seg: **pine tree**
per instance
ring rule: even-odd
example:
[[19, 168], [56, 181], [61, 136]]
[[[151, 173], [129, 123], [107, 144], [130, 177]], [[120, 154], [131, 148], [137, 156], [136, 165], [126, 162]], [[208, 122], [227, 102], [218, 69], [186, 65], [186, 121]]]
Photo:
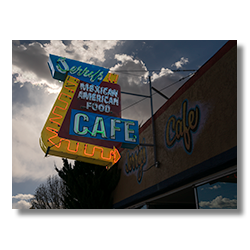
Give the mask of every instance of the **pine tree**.
[[69, 163], [67, 159], [63, 159], [63, 166], [60, 171], [57, 167], [56, 170], [63, 181], [66, 189], [64, 196], [64, 207], [68, 209], [97, 209], [112, 208], [112, 193], [118, 183], [120, 176], [120, 171], [116, 163], [108, 172], [105, 167], [82, 162], [75, 161], [73, 166]]

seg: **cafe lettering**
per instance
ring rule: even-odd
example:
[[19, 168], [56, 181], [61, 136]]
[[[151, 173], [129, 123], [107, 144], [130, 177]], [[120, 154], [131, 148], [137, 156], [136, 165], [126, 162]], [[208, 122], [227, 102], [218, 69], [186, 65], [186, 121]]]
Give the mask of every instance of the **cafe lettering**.
[[177, 118], [173, 114], [169, 119], [166, 126], [166, 131], [165, 136], [166, 140], [166, 144], [169, 148], [173, 147], [176, 141], [180, 141], [182, 138], [183, 142], [183, 145], [185, 149], [188, 153], [192, 153], [193, 146], [192, 137], [192, 133], [194, 133], [198, 128], [200, 115], [200, 111], [198, 105], [195, 106], [195, 108], [190, 108], [189, 112], [187, 110], [188, 102], [189, 101], [185, 100], [182, 105], [182, 117]]
[[93, 113], [87, 112], [82, 112], [78, 110], [71, 110], [71, 120], [69, 134], [79, 136], [83, 136], [88, 138], [104, 140], [111, 141], [117, 141], [122, 143], [122, 147], [133, 148], [139, 144], [139, 137], [138, 122], [120, 118], [102, 115], [97, 115]]

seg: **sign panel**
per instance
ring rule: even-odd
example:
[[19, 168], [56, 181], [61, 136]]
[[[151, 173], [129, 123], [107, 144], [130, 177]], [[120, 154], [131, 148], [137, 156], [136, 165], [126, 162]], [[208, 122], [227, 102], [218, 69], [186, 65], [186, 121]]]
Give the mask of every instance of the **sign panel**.
[[118, 75], [109, 73], [107, 69], [50, 54], [48, 64], [53, 78], [64, 81], [62, 89], [53, 107], [42, 131], [40, 139], [40, 145], [44, 153], [58, 156], [77, 160], [104, 166], [109, 168], [117, 162], [120, 158], [118, 147], [134, 148], [139, 142], [139, 133], [138, 122], [121, 118], [121, 96], [120, 87], [117, 83]]
[[139, 135], [138, 122], [120, 118], [97, 114], [72, 109], [71, 114], [69, 134], [72, 135], [89, 138], [96, 140], [97, 139], [107, 141], [122, 142], [122, 147], [129, 148], [133, 148], [139, 144]]
[[[117, 79], [118, 78], [109, 73], [108, 72], [108, 77], [98, 86], [90, 84], [80, 81], [76, 90], [75, 95], [70, 105], [69, 110], [73, 109], [78, 110], [104, 115], [115, 117], [121, 117], [121, 109], [120, 98], [121, 100], [120, 85], [111, 83], [109, 78]], [[69, 111], [66, 115], [59, 132], [59, 136], [65, 138], [84, 142], [93, 144], [93, 139], [72, 134], [69, 133], [70, 125], [71, 114]], [[121, 143], [117, 141], [106, 141], [95, 139], [95, 145], [107, 147], [107, 148], [120, 147]]]
[[79, 136], [74, 140], [68, 139], [59, 135], [62, 125], [66, 115], [69, 111], [69, 108], [75, 95], [78, 86], [80, 82], [80, 80], [76, 78], [68, 76], [65, 81], [63, 85], [62, 89], [58, 96], [41, 133], [41, 136], [39, 140], [40, 145], [44, 153], [57, 156], [86, 162], [98, 165], [105, 166], [109, 168], [117, 162], [120, 158], [119, 151], [115, 147], [109, 148], [102, 146], [94, 145], [92, 139], [92, 143], [89, 143], [78, 141]]
[[85, 63], [63, 57], [55, 56], [57, 55], [51, 55], [50, 53], [48, 64], [53, 78], [59, 80], [64, 81], [66, 73], [68, 71], [68, 75], [72, 76], [80, 80], [96, 85], [100, 85], [100, 84], [106, 76], [107, 75], [109, 70], [105, 68]]

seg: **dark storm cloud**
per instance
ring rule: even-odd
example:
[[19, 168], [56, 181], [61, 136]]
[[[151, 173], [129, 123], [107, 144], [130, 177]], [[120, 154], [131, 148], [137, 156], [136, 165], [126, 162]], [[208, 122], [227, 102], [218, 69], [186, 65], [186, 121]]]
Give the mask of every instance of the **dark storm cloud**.
[[[139, 122], [143, 121], [143, 123], [149, 119], [151, 115], [151, 111], [150, 98], [136, 97], [130, 95], [122, 94], [122, 111], [123, 109], [122, 115], [128, 118], [138, 120]], [[181, 75], [174, 73], [176, 74], [162, 76], [158, 78], [151, 82], [152, 86], [154, 87], [169, 98], [184, 84], [187, 79], [182, 81], [178, 81], [183, 77]], [[141, 94], [145, 95], [149, 95], [150, 90], [149, 89], [149, 83], [148, 85], [149, 80], [147, 80], [147, 84], [143, 84], [135, 86], [126, 86], [126, 92]], [[154, 113], [168, 100], [152, 90], [153, 97], [153, 109]]]
[[45, 79], [51, 82], [51, 78], [49, 69], [47, 65], [48, 57], [43, 47], [40, 42], [35, 42], [28, 44], [23, 45], [21, 42], [20, 45], [16, 45], [19, 43], [16, 41], [12, 43], [12, 64], [18, 67], [24, 71], [33, 72], [37, 77], [41, 79]]
[[13, 74], [12, 77], [12, 102], [15, 103], [25, 104], [25, 103], [29, 104], [29, 91], [27, 90], [27, 86], [25, 83], [25, 86], [21, 87], [23, 85], [20, 83], [16, 82], [16, 77], [19, 75], [17, 74]]
[[[42, 103], [45, 99], [50, 99], [50, 95], [45, 94], [48, 85], [44, 84], [34, 85], [30, 82], [26, 82], [22, 83], [15, 81], [17, 74], [12, 75], [12, 104], [15, 105], [17, 104], [26, 106], [35, 105]], [[52, 95], [53, 97], [54, 99], [54, 95]]]

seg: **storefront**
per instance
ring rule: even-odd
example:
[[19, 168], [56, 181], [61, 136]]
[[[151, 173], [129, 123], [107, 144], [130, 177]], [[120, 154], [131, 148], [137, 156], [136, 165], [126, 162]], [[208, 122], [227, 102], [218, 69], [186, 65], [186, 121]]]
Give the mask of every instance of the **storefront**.
[[[113, 208], [160, 208], [179, 209], [212, 208], [237, 208], [237, 41], [229, 41], [208, 61], [154, 114], [155, 142], [156, 147], [145, 145], [153, 143], [152, 122], [150, 118], [140, 129], [140, 145], [132, 150], [128, 149], [121, 151], [121, 158], [118, 165], [121, 170], [120, 180], [114, 192]], [[157, 164], [155, 164], [155, 154], [156, 153]]]

